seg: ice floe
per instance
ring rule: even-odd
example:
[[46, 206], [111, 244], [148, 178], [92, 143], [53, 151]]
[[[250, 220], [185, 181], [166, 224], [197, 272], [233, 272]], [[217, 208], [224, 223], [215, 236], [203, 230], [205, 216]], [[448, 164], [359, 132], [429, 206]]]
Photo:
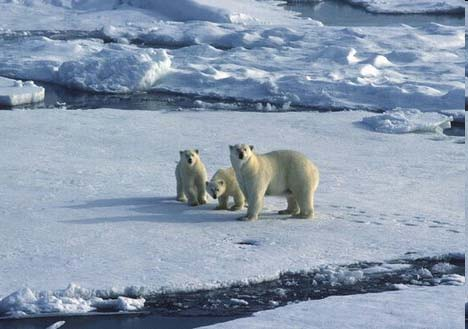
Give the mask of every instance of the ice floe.
[[388, 133], [399, 133], [422, 132], [441, 132], [445, 129], [451, 127], [452, 117], [443, 114], [430, 112], [426, 113], [420, 111], [416, 109], [405, 109], [397, 108], [379, 115], [370, 116], [363, 118], [362, 122], [369, 126], [372, 129], [379, 132]]
[[16, 80], [0, 77], [0, 106], [11, 106], [34, 103], [40, 102], [44, 100], [45, 94], [45, 88], [38, 86], [31, 81], [24, 81]]
[[[2, 136], [0, 219], [1, 230], [0, 259], [0, 299], [25, 286], [35, 291], [60, 289], [73, 282], [90, 289], [100, 290], [100, 298], [135, 297], [164, 290], [189, 290], [224, 286], [240, 282], [246, 283], [275, 278], [282, 272], [310, 270], [326, 265], [379, 261], [401, 258], [409, 251], [413, 257], [437, 256], [452, 252], [464, 253], [464, 185], [459, 183], [465, 172], [465, 146], [454, 142], [460, 137], [449, 137], [436, 141], [424, 134], [377, 134], [356, 124], [370, 113], [358, 111], [327, 113], [306, 112], [264, 113], [237, 111], [120, 111], [109, 109], [76, 110], [43, 109], [39, 111], [0, 111], [0, 129]], [[174, 169], [179, 149], [197, 146], [210, 174], [229, 165], [228, 145], [245, 140], [253, 144], [260, 153], [282, 148], [299, 150], [315, 161], [320, 169], [322, 181], [316, 195], [317, 214], [314, 220], [294, 220], [275, 214], [286, 205], [284, 198], [266, 197], [263, 215], [258, 222], [242, 223], [235, 220], [239, 213], [213, 211], [215, 201], [195, 209], [174, 201], [175, 186]], [[359, 278], [361, 273], [343, 273], [324, 268], [323, 275], [338, 283]], [[57, 308], [76, 307], [57, 303]], [[247, 245], [243, 241], [256, 242]]]
[[102, 30], [117, 40], [124, 38], [130, 42], [161, 43], [165, 46], [181, 46], [181, 48], [166, 50], [142, 48], [131, 45], [109, 45], [97, 40], [82, 40], [62, 41], [40, 37], [18, 40], [0, 54], [0, 74], [13, 78], [49, 81], [81, 89], [105, 92], [125, 92], [155, 90], [267, 103], [277, 106], [285, 103], [308, 107], [331, 109], [344, 108], [391, 109], [397, 107], [416, 108], [422, 111], [437, 111], [464, 108], [464, 34], [462, 28], [433, 24], [419, 28], [405, 27], [386, 27], [384, 35], [381, 28], [335, 28], [315, 26], [305, 26], [300, 30], [293, 27], [222, 25], [206, 22], [196, 22], [184, 24], [160, 22], [151, 29], [127, 29], [109, 28]]
[[424, 288], [408, 288], [400, 291], [348, 296], [335, 296], [320, 300], [315, 300], [289, 305], [272, 310], [254, 313], [253, 316], [213, 325], [202, 328], [212, 329], [249, 328], [256, 329], [285, 328], [293, 329], [312, 328], [368, 328], [370, 323], [374, 329], [401, 328], [409, 325], [414, 329], [421, 329], [452, 328], [460, 329], [464, 328], [464, 320], [462, 304], [463, 300], [463, 287], [426, 287]]

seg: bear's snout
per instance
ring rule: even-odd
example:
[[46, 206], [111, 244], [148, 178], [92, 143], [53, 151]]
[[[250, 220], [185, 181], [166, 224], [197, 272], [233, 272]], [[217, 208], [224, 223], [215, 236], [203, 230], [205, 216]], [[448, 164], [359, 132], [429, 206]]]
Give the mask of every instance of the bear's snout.
[[215, 194], [213, 194], [213, 199], [217, 199], [217, 195]]
[[194, 163], [193, 162], [193, 161], [190, 157], [188, 160], [189, 165], [190, 164]]
[[239, 154], [239, 159], [243, 160], [242, 159], [244, 158], [244, 154], [245, 153], [241, 152]]

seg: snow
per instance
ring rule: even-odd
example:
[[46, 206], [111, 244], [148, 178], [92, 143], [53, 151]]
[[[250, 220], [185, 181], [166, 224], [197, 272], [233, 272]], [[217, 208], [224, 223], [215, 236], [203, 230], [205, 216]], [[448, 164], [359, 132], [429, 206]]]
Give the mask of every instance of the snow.
[[[59, 291], [73, 281], [80, 286], [79, 297], [92, 290], [97, 297], [144, 296], [159, 291], [218, 287], [237, 282], [254, 282], [277, 277], [282, 271], [299, 271], [360, 261], [382, 261], [406, 257], [438, 256], [450, 253], [463, 254], [464, 202], [463, 186], [459, 183], [465, 172], [463, 138], [413, 134], [391, 135], [376, 133], [357, 125], [368, 112], [312, 113], [302, 112], [266, 113], [211, 111], [117, 111], [112, 109], [78, 110], [17, 110], [0, 112], [0, 130], [2, 134], [2, 157], [0, 161], [0, 224], [2, 228], [0, 298], [24, 287], [32, 290], [34, 297], [42, 291]], [[283, 198], [268, 197], [260, 221], [243, 223], [235, 220], [241, 213], [214, 211], [215, 201], [201, 207], [192, 208], [174, 201], [175, 193], [174, 167], [180, 149], [198, 147], [210, 175], [218, 169], [229, 165], [228, 145], [244, 141], [255, 145], [259, 153], [286, 147], [302, 151], [317, 164], [321, 172], [321, 181], [316, 197], [317, 216], [314, 220], [287, 219], [275, 213], [286, 205]], [[74, 301], [69, 303], [55, 303], [51, 309], [67, 311], [87, 310], [93, 305]], [[28, 291], [18, 298], [30, 297], [26, 311], [42, 310]], [[333, 276], [336, 280], [359, 278], [360, 272], [352, 276], [337, 271]], [[252, 246], [237, 244], [246, 240], [256, 241]]]
[[8, 79], [9, 78], [0, 77], [0, 106], [12, 106], [39, 102], [43, 101], [45, 96], [45, 89], [34, 84], [34, 82], [30, 81], [23, 82], [23, 81]]
[[[16, 40], [0, 54], [0, 74], [7, 77], [48, 81], [81, 89], [108, 92], [124, 92], [155, 90], [253, 102], [261, 102], [279, 105], [286, 103], [296, 106], [340, 109], [344, 108], [389, 110], [397, 107], [416, 108], [422, 111], [434, 111], [462, 109], [464, 105], [464, 31], [462, 27], [452, 27], [433, 24], [415, 28], [409, 26], [360, 28], [327, 27], [304, 24], [300, 29], [294, 25], [288, 26], [219, 24], [208, 22], [157, 22], [150, 28], [129, 28], [107, 27], [101, 31], [115, 40], [138, 41], [149, 45], [180, 48], [165, 50], [143, 48], [132, 45], [110, 45], [94, 39], [66, 41], [35, 37]], [[118, 81], [116, 86], [109, 85], [115, 77]], [[122, 65], [122, 70], [111, 69]], [[110, 80], [106, 72], [113, 74]]]
[[102, 311], [136, 311], [141, 310], [144, 306], [145, 298], [131, 298], [119, 296], [115, 299], [105, 299], [96, 296], [95, 292], [85, 289], [75, 284], [71, 284], [65, 289], [50, 291], [34, 291], [28, 288], [23, 288], [16, 291], [0, 300], [0, 314], [6, 314], [12, 316], [20, 316], [29, 314], [46, 313], [80, 313], [93, 311], [97, 310]]
[[461, 287], [430, 287], [426, 288], [412, 288], [403, 290], [373, 294], [367, 294], [348, 296], [338, 296], [293, 304], [271, 310], [255, 313], [252, 317], [248, 317], [204, 327], [209, 329], [250, 328], [254, 329], [281, 328], [299, 329], [306, 328], [368, 328], [371, 324], [373, 329], [388, 328], [437, 329], [448, 328], [459, 329], [464, 328], [462, 301], [463, 291]]
[[443, 114], [435, 113], [425, 113], [415, 109], [405, 109], [397, 108], [391, 111], [388, 111], [382, 114], [363, 118], [363, 123], [367, 125], [372, 129], [379, 132], [388, 133], [398, 133], [421, 132], [437, 132], [442, 133], [443, 129], [450, 128], [451, 126], [452, 117]]
[[363, 6], [367, 11], [375, 13], [409, 14], [464, 14], [464, 0], [443, 0], [439, 1], [429, 0], [413, 0], [409, 1], [405, 0], [346, 0], [355, 5]]

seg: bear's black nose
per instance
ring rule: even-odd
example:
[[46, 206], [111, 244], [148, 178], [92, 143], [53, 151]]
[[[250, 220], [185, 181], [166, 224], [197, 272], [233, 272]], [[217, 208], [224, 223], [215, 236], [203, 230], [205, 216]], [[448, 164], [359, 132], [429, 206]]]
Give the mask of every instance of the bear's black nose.
[[239, 159], [241, 159], [242, 160], [244, 156], [244, 154], [243, 153], [239, 153]]
[[192, 159], [188, 159], [188, 163], [191, 164], [192, 164], [193, 160]]
[[217, 197], [217, 195], [215, 194], [213, 194], [213, 199], [216, 199]]

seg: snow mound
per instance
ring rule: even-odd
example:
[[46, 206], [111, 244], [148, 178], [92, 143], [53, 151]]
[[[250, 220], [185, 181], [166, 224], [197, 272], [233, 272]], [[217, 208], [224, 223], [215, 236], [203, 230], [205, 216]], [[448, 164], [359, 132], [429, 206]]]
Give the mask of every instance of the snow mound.
[[31, 81], [21, 82], [23, 81], [16, 80], [0, 77], [0, 105], [7, 106], [12, 106], [24, 104], [34, 103], [43, 101], [45, 96], [45, 89], [36, 85]]
[[145, 303], [145, 298], [133, 298], [118, 296], [117, 299], [104, 299], [97, 296], [100, 292], [92, 290], [85, 289], [75, 284], [71, 284], [65, 289], [54, 291], [42, 291], [36, 292], [29, 288], [24, 288], [16, 291], [0, 300], [0, 315], [17, 316], [22, 316], [31, 314], [46, 313], [83, 313], [97, 310], [118, 311], [137, 311], [143, 308]]
[[397, 108], [379, 115], [363, 118], [362, 121], [364, 123], [374, 130], [379, 132], [401, 134], [399, 133], [422, 132], [441, 132], [443, 129], [452, 127], [451, 126], [452, 117], [437, 113], [431, 112], [422, 112], [416, 109], [407, 109]]
[[135, 91], [141, 91], [151, 89], [158, 80], [169, 71], [171, 65], [171, 61], [167, 53], [163, 50], [146, 49], [145, 51], [129, 50], [117, 45], [110, 48], [101, 50], [93, 56], [65, 62], [58, 68], [58, 77], [61, 83], [70, 87], [97, 92], [124, 93]]

